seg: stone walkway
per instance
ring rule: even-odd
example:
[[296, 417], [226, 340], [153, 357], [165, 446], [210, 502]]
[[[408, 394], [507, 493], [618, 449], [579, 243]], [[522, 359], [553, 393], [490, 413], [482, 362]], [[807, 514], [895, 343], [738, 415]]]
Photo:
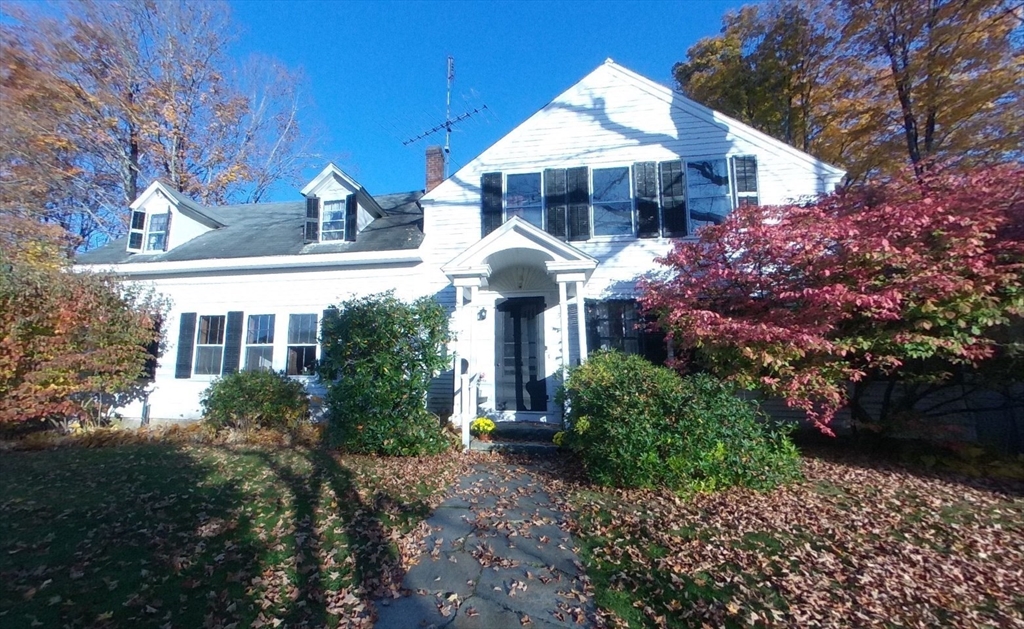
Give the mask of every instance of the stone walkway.
[[496, 462], [474, 465], [470, 475], [463, 477], [447, 499], [426, 522], [432, 532], [426, 540], [427, 550], [407, 572], [402, 584], [409, 596], [377, 601], [378, 619], [375, 629], [408, 629], [423, 628], [480, 629], [576, 627], [591, 627], [594, 609], [588, 583], [574, 550], [572, 537], [561, 527], [563, 516], [530, 469]]

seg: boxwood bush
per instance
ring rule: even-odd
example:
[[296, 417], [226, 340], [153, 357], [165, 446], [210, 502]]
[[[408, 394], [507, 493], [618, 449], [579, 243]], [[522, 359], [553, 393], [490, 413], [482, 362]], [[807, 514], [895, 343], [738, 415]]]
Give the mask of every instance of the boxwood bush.
[[395, 456], [413, 456], [438, 453], [450, 447], [452, 442], [442, 428], [439, 418], [427, 411], [425, 406], [430, 380], [447, 366], [446, 346], [450, 339], [447, 310], [428, 296], [411, 303], [403, 302], [389, 292], [349, 300], [340, 304], [324, 320], [321, 333], [323, 353], [319, 374], [328, 385], [326, 401], [330, 442], [351, 452]]
[[786, 430], [763, 417], [756, 403], [738, 398], [731, 386], [705, 374], [681, 377], [669, 368], [656, 366], [637, 356], [629, 356], [616, 352], [599, 351], [591, 355], [587, 362], [571, 370], [561, 395], [568, 407], [565, 445], [578, 454], [589, 477], [599, 484], [624, 487], [666, 486], [678, 490], [711, 491], [737, 485], [767, 490], [799, 476], [799, 458]]
[[205, 391], [201, 400], [205, 423], [215, 429], [232, 428], [248, 431], [258, 428], [292, 430], [309, 417], [310, 400], [303, 384], [282, 373], [261, 370], [238, 372], [224, 376], [214, 381]]

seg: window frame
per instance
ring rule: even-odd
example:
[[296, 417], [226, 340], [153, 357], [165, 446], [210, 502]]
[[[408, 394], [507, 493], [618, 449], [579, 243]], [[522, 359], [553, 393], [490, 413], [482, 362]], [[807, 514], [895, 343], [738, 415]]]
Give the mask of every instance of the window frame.
[[[244, 360], [242, 367], [242, 371], [249, 371], [266, 370], [273, 371], [274, 342], [276, 333], [276, 314], [247, 314]], [[253, 369], [250, 364], [250, 352], [256, 350], [263, 351], [270, 350], [269, 367]], [[262, 337], [258, 336], [265, 327], [261, 325], [263, 318], [269, 318], [269, 339], [262, 339], [263, 342], [259, 342]], [[254, 331], [253, 324], [254, 320], [260, 320]]]
[[[167, 239], [169, 235], [170, 216], [170, 212], [150, 213], [146, 212], [146, 225], [143, 243], [145, 253], [166, 251], [167, 246]], [[163, 216], [165, 221], [163, 231], [155, 232], [152, 229], [153, 219], [159, 216]], [[163, 234], [159, 249], [150, 247], [150, 237], [155, 234]]]
[[[344, 198], [340, 199], [320, 199], [318, 242], [324, 243], [329, 242], [345, 241], [347, 236], [345, 228], [346, 222], [347, 199]], [[327, 215], [328, 211], [336, 213], [340, 212], [341, 218], [328, 220]], [[342, 229], [324, 229], [327, 223], [335, 224], [340, 223]], [[324, 236], [329, 233], [335, 236], [328, 238]], [[341, 209], [333, 209], [338, 205]]]
[[[226, 342], [227, 315], [220, 315], [199, 315], [196, 322], [196, 336], [195, 347], [193, 351], [193, 358], [192, 373], [193, 377], [198, 376], [215, 377], [221, 375], [224, 365], [224, 353]], [[220, 353], [216, 371], [207, 373], [199, 371], [200, 361], [200, 349], [220, 348]], [[207, 333], [207, 340], [209, 340], [209, 328], [204, 330], [203, 324], [204, 320], [210, 320], [214, 319], [220, 319], [219, 332], [220, 343], [201, 343], [205, 331]]]
[[[663, 364], [668, 357], [668, 345], [665, 336], [645, 330], [643, 326], [651, 319], [640, 314], [637, 299], [618, 298], [599, 300], [585, 300], [584, 315], [588, 346], [591, 351], [604, 348], [614, 349], [627, 354], [637, 355], [655, 364]], [[601, 321], [609, 320], [609, 332], [611, 332], [611, 315], [608, 307], [613, 305], [620, 309], [620, 317], [622, 324], [621, 337], [611, 334], [607, 336], [601, 336]], [[625, 306], [631, 306], [633, 326], [627, 330], [625, 326], [628, 319], [625, 312]], [[604, 339], [620, 339], [618, 346], [613, 342], [605, 344]], [[627, 345], [631, 342], [635, 344], [636, 351], [630, 351]]]
[[[624, 166], [606, 166], [589, 168], [590, 217], [590, 236], [588, 240], [605, 242], [619, 240], [632, 240], [637, 238], [637, 209], [635, 185], [634, 180], [635, 175], [632, 163]], [[627, 184], [629, 189], [628, 198], [630, 217], [630, 234], [597, 234], [595, 230], [596, 226], [595, 190], [594, 175], [599, 170], [603, 171], [621, 169], [626, 169]], [[623, 203], [623, 201], [617, 201], [612, 203]]]
[[[129, 240], [127, 248], [128, 251], [142, 252], [146, 242], [146, 225], [148, 218], [147, 213], [142, 210], [132, 210], [131, 213], [129, 227]], [[141, 227], [135, 227], [136, 216], [141, 216], [142, 223]], [[132, 244], [132, 239], [136, 236], [138, 236], [139, 241], [137, 246]]]
[[502, 172], [502, 224], [511, 219], [508, 202], [509, 192], [509, 177], [516, 177], [536, 175], [538, 179], [538, 202], [537, 206], [540, 212], [539, 221], [539, 225], [533, 223], [523, 216], [516, 214], [521, 218], [532, 225], [543, 230], [547, 220], [547, 206], [544, 191], [544, 175], [543, 170], [537, 171], [530, 170], [521, 172]]
[[[286, 357], [285, 374], [292, 377], [311, 377], [316, 375], [315, 366], [319, 351], [318, 335], [320, 319], [317, 313], [290, 313], [286, 341]], [[293, 342], [293, 333], [292, 326], [297, 317], [312, 317], [313, 325], [313, 337], [312, 342]], [[293, 360], [292, 355], [293, 349], [302, 348], [302, 359], [307, 358], [306, 353], [312, 347], [313, 357], [312, 363], [308, 371], [300, 369], [293, 373]], [[310, 330], [301, 330], [296, 333], [308, 333]], [[303, 365], [307, 361], [303, 360]]]

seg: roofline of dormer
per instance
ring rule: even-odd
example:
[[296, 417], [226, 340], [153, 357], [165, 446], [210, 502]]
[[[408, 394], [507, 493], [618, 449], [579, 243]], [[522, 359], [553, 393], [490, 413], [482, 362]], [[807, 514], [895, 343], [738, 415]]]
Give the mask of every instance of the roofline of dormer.
[[175, 207], [179, 212], [204, 225], [213, 229], [224, 227], [224, 224], [209, 216], [202, 211], [202, 206], [181, 193], [175, 191], [162, 182], [155, 181], [148, 186], [144, 192], [137, 197], [135, 201], [130, 204], [129, 208], [134, 211], [145, 205], [152, 196], [157, 193], [163, 194]]
[[386, 213], [372, 196], [366, 190], [361, 184], [342, 170], [331, 161], [316, 177], [303, 187], [300, 192], [303, 196], [307, 196], [329, 177], [337, 177], [354, 190], [360, 204], [378, 217], [382, 217], [387, 215]]

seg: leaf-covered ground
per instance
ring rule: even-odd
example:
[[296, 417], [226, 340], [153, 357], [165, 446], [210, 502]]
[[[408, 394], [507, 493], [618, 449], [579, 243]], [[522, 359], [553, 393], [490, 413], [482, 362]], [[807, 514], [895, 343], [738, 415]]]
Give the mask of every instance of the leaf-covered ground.
[[68, 448], [37, 452], [4, 452], [0, 459], [0, 627], [274, 627], [369, 626], [373, 599], [397, 588], [403, 574], [403, 557], [419, 552], [419, 524], [439, 498], [438, 492], [457, 478], [462, 465], [456, 455], [404, 460], [333, 456], [319, 450], [303, 448], [180, 446], [149, 444], [90, 449]]
[[612, 625], [663, 627], [771, 626], [1024, 627], [1024, 492], [1019, 484], [984, 483], [950, 475], [930, 475], [860, 457], [820, 453], [804, 457], [805, 482], [764, 494], [743, 490], [685, 498], [654, 491], [598, 491], [579, 483], [564, 483], [578, 511], [575, 534], [584, 546], [583, 555], [600, 604]]

